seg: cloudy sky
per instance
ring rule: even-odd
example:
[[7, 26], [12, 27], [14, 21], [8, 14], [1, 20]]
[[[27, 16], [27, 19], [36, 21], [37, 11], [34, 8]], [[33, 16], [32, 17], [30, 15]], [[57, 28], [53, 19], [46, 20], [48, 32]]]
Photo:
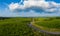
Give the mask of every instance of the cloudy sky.
[[0, 0], [0, 17], [40, 17], [43, 16], [41, 17], [50, 16], [60, 16], [60, 0]]

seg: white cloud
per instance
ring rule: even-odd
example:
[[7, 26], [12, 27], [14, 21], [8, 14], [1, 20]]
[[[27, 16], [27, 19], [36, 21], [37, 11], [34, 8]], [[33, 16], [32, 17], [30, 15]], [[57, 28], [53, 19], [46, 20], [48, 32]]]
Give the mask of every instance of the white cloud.
[[56, 10], [56, 8], [60, 8], [60, 4], [59, 4], [55, 2], [48, 2], [44, 0], [24, 0], [23, 4], [25, 5], [22, 5], [18, 3], [12, 3], [9, 5], [9, 9], [12, 11], [16, 10], [17, 9], [23, 10], [24, 9], [32, 7], [38, 7], [42, 9], [46, 12], [55, 12]]
[[19, 4], [17, 3], [12, 3], [9, 5], [9, 9], [13, 10], [19, 7]]
[[32, 10], [28, 12], [22, 12], [18, 13], [20, 16], [25, 17], [37, 17], [42, 16], [40, 17], [52, 16], [57, 16], [56, 12], [55, 14], [51, 14], [43, 13], [36, 13], [36, 12]]
[[0, 17], [19, 17], [21, 15], [16, 14], [18, 13], [12, 12], [7, 8], [6, 8], [0, 11]]

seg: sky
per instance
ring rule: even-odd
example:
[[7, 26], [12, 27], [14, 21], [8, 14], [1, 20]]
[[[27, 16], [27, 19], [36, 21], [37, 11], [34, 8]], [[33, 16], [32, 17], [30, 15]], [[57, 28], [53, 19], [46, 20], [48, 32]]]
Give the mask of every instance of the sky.
[[60, 16], [60, 0], [0, 0], [0, 17], [43, 17], [50, 16], [48, 17], [55, 16]]

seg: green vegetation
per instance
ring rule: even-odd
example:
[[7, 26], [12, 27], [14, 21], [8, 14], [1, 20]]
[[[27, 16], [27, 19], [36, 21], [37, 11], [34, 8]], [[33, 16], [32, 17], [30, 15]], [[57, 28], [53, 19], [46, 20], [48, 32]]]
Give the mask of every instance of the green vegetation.
[[0, 22], [0, 36], [39, 36], [39, 35], [43, 36], [44, 34], [41, 33], [41, 34], [28, 26], [27, 24], [29, 24], [31, 20], [31, 18], [7, 18], [9, 19], [5, 18], [3, 19], [1, 19]]
[[[56, 35], [52, 35], [52, 34], [45, 34], [45, 33], [41, 33], [41, 32], [37, 31], [27, 25], [32, 21], [32, 18], [21, 18], [21, 17], [15, 17], [15, 18], [3, 18], [3, 19], [2, 18], [0, 19], [0, 36], [56, 36]], [[57, 20], [57, 19], [54, 19], [54, 20], [49, 20], [50, 21], [46, 20], [46, 18], [34, 18], [36, 24], [39, 25], [39, 26], [48, 27], [48, 28], [58, 28], [59, 29], [60, 27], [59, 27], [60, 24], [59, 24], [60, 22], [59, 22], [60, 20], [59, 19]], [[48, 25], [46, 23], [48, 22]], [[55, 21], [58, 21], [58, 22]], [[49, 23], [52, 23], [52, 24]], [[49, 26], [49, 25], [51, 25]], [[54, 26], [54, 25], [56, 25]], [[50, 26], [52, 26], [50, 27]], [[53, 21], [53, 22], [52, 22]], [[41, 24], [40, 24], [41, 23]], [[55, 24], [54, 24], [55, 23]], [[58, 24], [57, 23], [58, 23]], [[52, 25], [53, 24], [53, 25]], [[59, 31], [60, 31], [60, 30]], [[59, 35], [58, 35], [59, 36]]]
[[45, 30], [51, 32], [60, 32], [60, 17], [55, 17], [57, 18], [53, 17], [55, 18], [50, 17], [52, 18], [36, 18], [35, 23], [35, 25], [41, 26], [38, 28], [42, 28], [40, 29]]

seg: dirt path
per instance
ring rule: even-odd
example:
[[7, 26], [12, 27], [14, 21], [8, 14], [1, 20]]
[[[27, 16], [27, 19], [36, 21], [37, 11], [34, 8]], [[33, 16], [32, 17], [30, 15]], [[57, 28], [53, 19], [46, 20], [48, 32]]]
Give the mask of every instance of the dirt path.
[[60, 35], [60, 32], [48, 32], [44, 30], [42, 30], [34, 26], [30, 23], [29, 25], [28, 23], [28, 26], [38, 31], [43, 33], [50, 34]]

